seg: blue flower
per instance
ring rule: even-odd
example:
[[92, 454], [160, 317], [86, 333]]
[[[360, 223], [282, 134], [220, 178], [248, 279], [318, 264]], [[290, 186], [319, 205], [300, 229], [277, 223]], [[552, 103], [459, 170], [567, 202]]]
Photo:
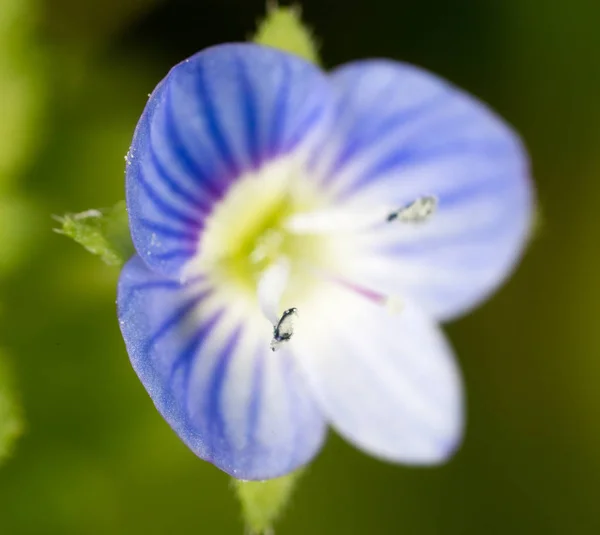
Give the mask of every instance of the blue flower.
[[327, 73], [292, 55], [251, 44], [229, 44], [206, 49], [173, 68], [151, 95], [138, 125], [127, 157], [126, 188], [130, 224], [137, 255], [124, 266], [117, 291], [120, 326], [134, 368], [162, 416], [197, 455], [239, 479], [264, 479], [282, 475], [310, 461], [321, 448], [329, 425], [360, 449], [384, 460], [414, 464], [441, 463], [457, 449], [464, 426], [461, 378], [451, 350], [437, 324], [471, 310], [497, 288], [515, 266], [530, 232], [533, 201], [526, 154], [517, 135], [483, 104], [432, 74], [402, 63], [380, 60], [354, 62]]

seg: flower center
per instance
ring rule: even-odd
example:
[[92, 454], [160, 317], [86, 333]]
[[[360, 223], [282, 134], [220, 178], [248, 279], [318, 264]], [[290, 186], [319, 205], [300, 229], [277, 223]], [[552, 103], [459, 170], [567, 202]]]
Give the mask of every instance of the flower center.
[[219, 287], [236, 288], [249, 298], [256, 298], [259, 281], [268, 268], [281, 262], [286, 262], [289, 268], [285, 289], [281, 297], [291, 308], [314, 286], [309, 279], [314, 278], [307, 266], [328, 270], [335, 269], [336, 260], [332, 252], [333, 240], [327, 234], [300, 234], [288, 229], [286, 223], [294, 214], [327, 208], [327, 200], [314, 184], [306, 178], [292, 157], [284, 157], [238, 179], [208, 218], [198, 246], [199, 253], [184, 269], [184, 279], [200, 271], [207, 273]]

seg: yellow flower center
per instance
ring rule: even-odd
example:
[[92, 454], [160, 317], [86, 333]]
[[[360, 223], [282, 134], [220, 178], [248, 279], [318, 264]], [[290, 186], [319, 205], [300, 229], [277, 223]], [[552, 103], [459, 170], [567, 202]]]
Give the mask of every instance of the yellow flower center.
[[209, 216], [199, 242], [198, 255], [184, 268], [184, 277], [200, 271], [208, 274], [217, 286], [229, 290], [243, 290], [244, 294], [254, 299], [259, 279], [266, 269], [278, 262], [285, 261], [290, 267], [288, 283], [281, 301], [293, 307], [315, 287], [315, 270], [335, 271], [336, 255], [332, 253], [335, 247], [334, 239], [325, 234], [296, 234], [287, 229], [286, 223], [293, 214], [317, 210], [328, 206], [329, 201], [312, 181], [307, 180], [300, 167], [291, 157], [283, 157], [239, 178]]

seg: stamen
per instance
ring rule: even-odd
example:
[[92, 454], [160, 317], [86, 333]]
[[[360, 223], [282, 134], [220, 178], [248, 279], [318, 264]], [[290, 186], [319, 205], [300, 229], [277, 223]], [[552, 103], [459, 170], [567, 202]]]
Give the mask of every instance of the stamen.
[[257, 290], [259, 303], [261, 310], [265, 316], [273, 324], [273, 337], [270, 344], [271, 351], [277, 351], [282, 343], [289, 341], [293, 335], [294, 329], [293, 321], [297, 314], [297, 308], [289, 308], [280, 316], [278, 311], [281, 299], [289, 279], [289, 264], [285, 261], [280, 261], [265, 270], [259, 281]]
[[279, 308], [281, 299], [287, 285], [289, 277], [289, 266], [287, 262], [282, 260], [268, 267], [262, 274], [258, 283], [257, 290], [259, 305], [262, 312], [272, 325], [276, 325], [280, 320]]
[[271, 350], [274, 351], [278, 350], [281, 344], [290, 340], [294, 332], [294, 318], [298, 315], [296, 307], [285, 310], [278, 322], [274, 325], [273, 336], [270, 346]]
[[391, 222], [395, 220], [405, 223], [419, 223], [427, 221], [435, 212], [437, 205], [437, 198], [433, 196], [423, 196], [398, 209], [394, 209], [388, 206], [375, 207], [363, 210], [349, 209], [334, 209], [305, 213], [296, 214], [290, 217], [285, 223], [286, 230], [298, 234], [318, 234], [330, 232], [352, 232], [369, 229], [385, 222]]
[[401, 222], [414, 223], [421, 223], [427, 221], [434, 213], [437, 207], [437, 198], [433, 196], [424, 196], [418, 198], [409, 204], [391, 213], [387, 217], [387, 221], [391, 222], [397, 219]]

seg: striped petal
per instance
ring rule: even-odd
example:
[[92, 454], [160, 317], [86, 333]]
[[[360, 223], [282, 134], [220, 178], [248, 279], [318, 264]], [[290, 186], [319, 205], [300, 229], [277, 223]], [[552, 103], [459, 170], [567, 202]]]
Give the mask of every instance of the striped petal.
[[407, 303], [402, 312], [395, 314], [357, 294], [339, 289], [329, 294], [326, 303], [320, 303], [320, 311], [309, 317], [303, 315], [292, 346], [299, 366], [304, 370], [313, 395], [333, 427], [349, 441], [372, 455], [391, 461], [415, 464], [429, 464], [443, 461], [453, 453], [461, 438], [463, 426], [462, 385], [452, 353], [439, 329], [414, 305]]
[[338, 139], [316, 164], [316, 173], [340, 201], [339, 207], [354, 213], [378, 213], [381, 207], [400, 208], [423, 196], [432, 196], [438, 199], [437, 212], [424, 224], [383, 224], [359, 237], [361, 253], [349, 276], [382, 293], [408, 295], [438, 319], [445, 319], [462, 313], [479, 303], [506, 277], [520, 256], [530, 231], [532, 211], [532, 196], [526, 154], [516, 134], [482, 103], [433, 75], [409, 65], [385, 61], [364, 61], [350, 64], [335, 71], [331, 80], [339, 92], [337, 112]]
[[185, 443], [199, 456], [239, 479], [266, 479], [284, 474], [309, 461], [320, 448], [325, 435], [325, 425], [297, 371], [296, 365], [286, 349], [273, 354], [268, 348], [272, 332], [268, 322], [253, 308], [243, 302], [227, 302], [203, 277], [196, 277], [184, 285], [151, 272], [137, 255], [123, 268], [118, 289], [118, 311], [121, 328], [133, 367], [159, 411]]
[[131, 231], [138, 254], [153, 268], [165, 274], [177, 275], [183, 264], [194, 255], [207, 217], [237, 179], [256, 170], [265, 162], [293, 152], [310, 152], [310, 147], [319, 144], [322, 127], [332, 99], [327, 79], [317, 68], [294, 56], [270, 48], [249, 44], [228, 44], [207, 49], [174, 67], [151, 95], [136, 130], [127, 159], [126, 188]]

